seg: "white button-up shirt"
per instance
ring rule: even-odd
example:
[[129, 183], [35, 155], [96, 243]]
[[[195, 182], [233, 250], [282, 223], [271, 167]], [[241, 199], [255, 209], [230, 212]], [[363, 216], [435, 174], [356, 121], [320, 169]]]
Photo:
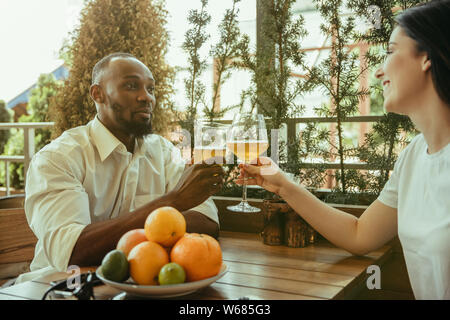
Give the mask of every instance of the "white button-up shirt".
[[[18, 283], [58, 271], [66, 271], [74, 247], [80, 234], [87, 225], [97, 222], [115, 218], [131, 211], [165, 194], [176, 186], [185, 168], [185, 163], [178, 149], [161, 136], [152, 134], [136, 141], [133, 154], [127, 151], [125, 146], [96, 118], [86, 125], [68, 130], [41, 150], [33, 157], [27, 175], [25, 209], [28, 222], [38, 239], [35, 250], [35, 255], [30, 267], [31, 272], [23, 274], [15, 281]], [[218, 223], [217, 209], [210, 197], [207, 201], [192, 209], [205, 215]]]

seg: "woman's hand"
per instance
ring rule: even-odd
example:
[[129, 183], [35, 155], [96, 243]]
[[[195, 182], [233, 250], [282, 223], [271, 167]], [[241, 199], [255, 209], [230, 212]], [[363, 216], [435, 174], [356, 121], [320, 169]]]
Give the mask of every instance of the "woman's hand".
[[270, 158], [266, 157], [262, 157], [257, 159], [257, 164], [255, 165], [239, 164], [240, 174], [235, 181], [236, 184], [241, 185], [244, 183], [244, 176], [247, 176], [246, 185], [258, 185], [271, 192], [273, 192], [279, 195], [282, 188], [288, 184], [289, 180], [277, 164], [273, 162]]

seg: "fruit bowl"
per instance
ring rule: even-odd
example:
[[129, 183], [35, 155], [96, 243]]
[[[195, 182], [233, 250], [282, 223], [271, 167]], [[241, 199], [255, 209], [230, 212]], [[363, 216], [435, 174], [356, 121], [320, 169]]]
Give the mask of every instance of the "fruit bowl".
[[104, 284], [136, 296], [158, 298], [166, 298], [186, 295], [208, 286], [224, 276], [228, 268], [223, 262], [220, 272], [215, 276], [202, 280], [170, 285], [139, 285], [131, 281], [131, 278], [124, 282], [114, 282], [103, 277], [101, 267], [97, 268], [96, 273], [97, 276]]

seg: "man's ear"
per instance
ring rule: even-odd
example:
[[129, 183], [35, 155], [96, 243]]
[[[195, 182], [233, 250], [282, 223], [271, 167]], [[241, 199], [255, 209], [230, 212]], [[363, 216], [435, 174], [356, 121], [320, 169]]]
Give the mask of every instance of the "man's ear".
[[428, 55], [425, 55], [422, 61], [422, 70], [425, 71], [429, 71], [431, 68], [431, 60]]
[[93, 100], [97, 103], [103, 104], [104, 102], [104, 94], [102, 88], [97, 84], [92, 84], [90, 88], [90, 95]]

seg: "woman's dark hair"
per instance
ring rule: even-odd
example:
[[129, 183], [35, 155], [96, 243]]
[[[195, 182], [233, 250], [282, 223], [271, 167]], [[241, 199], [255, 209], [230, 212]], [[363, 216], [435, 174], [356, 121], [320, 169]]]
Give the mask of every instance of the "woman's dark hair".
[[450, 0], [434, 0], [409, 9], [402, 13], [396, 20], [398, 24], [405, 32], [408, 36], [417, 42], [417, 48], [419, 52], [427, 52], [428, 56], [431, 61], [431, 71], [433, 83], [440, 98], [450, 107]]

